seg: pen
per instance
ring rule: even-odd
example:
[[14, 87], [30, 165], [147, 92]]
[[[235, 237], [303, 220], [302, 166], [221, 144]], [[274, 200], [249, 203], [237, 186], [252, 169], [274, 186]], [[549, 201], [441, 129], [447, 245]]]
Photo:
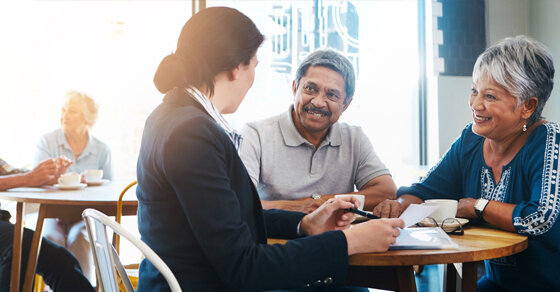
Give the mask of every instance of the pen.
[[350, 212], [366, 217], [370, 219], [378, 219], [381, 218], [374, 215], [371, 213], [354, 208], [348, 208], [344, 211]]

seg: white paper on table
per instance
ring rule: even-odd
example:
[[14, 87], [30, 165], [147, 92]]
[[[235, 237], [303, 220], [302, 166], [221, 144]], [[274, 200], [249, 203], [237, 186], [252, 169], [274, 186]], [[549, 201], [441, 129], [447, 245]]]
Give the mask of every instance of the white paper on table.
[[419, 222], [433, 213], [439, 206], [429, 206], [417, 204], [410, 204], [408, 208], [401, 214], [399, 218], [405, 222], [405, 228], [409, 227]]

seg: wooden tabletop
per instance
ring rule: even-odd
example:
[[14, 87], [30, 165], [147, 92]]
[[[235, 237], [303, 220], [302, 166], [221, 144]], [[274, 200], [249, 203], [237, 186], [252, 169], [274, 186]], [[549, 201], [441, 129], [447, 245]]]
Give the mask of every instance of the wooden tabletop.
[[[444, 291], [455, 291], [456, 285], [456, 273], [462, 276], [461, 291], [476, 291], [477, 271], [477, 261], [512, 255], [525, 250], [528, 245], [528, 237], [487, 226], [475, 226], [471, 224], [464, 226], [465, 235], [449, 235], [458, 245], [458, 249], [432, 250], [397, 250], [380, 253], [374, 253], [356, 254], [349, 257], [349, 270], [346, 285], [369, 287], [388, 290], [409, 291], [416, 291], [413, 266], [418, 265], [443, 264], [447, 271], [444, 282]], [[267, 243], [272, 244], [278, 243], [283, 244], [287, 240], [275, 239], [269, 239]], [[461, 267], [461, 271], [455, 269], [459, 266]]]
[[[48, 186], [33, 188], [16, 188], [0, 192], [0, 199], [28, 203], [54, 204], [63, 205], [81, 205], [94, 202], [97, 204], [103, 204], [104, 201], [108, 204], [114, 204], [122, 190], [135, 179], [128, 180], [118, 180], [106, 183], [99, 186], [90, 186], [77, 190], [60, 190], [52, 186]], [[134, 190], [130, 190], [124, 195], [123, 202], [124, 205], [136, 205], [137, 201]]]
[[[357, 254], [349, 257], [349, 265], [354, 266], [405, 266], [471, 262], [478, 261], [512, 255], [526, 249], [528, 245], [528, 240], [526, 236], [501, 230], [487, 226], [480, 226], [464, 225], [465, 235], [449, 235], [459, 245], [459, 249], [431, 250], [397, 250], [378, 253]], [[268, 244], [281, 243], [285, 243], [287, 240], [277, 239], [269, 239]]]

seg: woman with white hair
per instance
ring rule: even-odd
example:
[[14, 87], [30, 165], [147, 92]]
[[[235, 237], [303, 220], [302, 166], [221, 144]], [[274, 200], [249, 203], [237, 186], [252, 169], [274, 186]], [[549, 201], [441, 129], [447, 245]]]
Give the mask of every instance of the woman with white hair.
[[477, 291], [560, 291], [560, 225], [557, 220], [560, 210], [560, 161], [558, 153], [560, 146], [560, 125], [547, 121], [541, 115], [552, 90], [555, 71], [551, 54], [543, 44], [525, 36], [519, 36], [514, 38], [508, 38], [489, 48], [478, 57], [473, 70], [473, 84], [469, 99], [469, 105], [472, 112], [472, 123], [466, 126], [459, 137], [438, 164], [432, 168], [421, 182], [408, 187], [402, 187], [397, 191], [398, 200], [386, 200], [375, 207], [374, 214], [385, 217], [396, 217], [412, 203], [419, 203], [427, 199], [449, 198], [459, 200], [457, 216], [486, 222], [501, 229], [522, 234], [529, 238], [528, 249], [514, 255], [485, 261], [486, 274], [478, 283]]
[[74, 161], [68, 171], [80, 173], [87, 169], [99, 169], [103, 170], [103, 178], [112, 180], [113, 174], [110, 149], [107, 145], [90, 134], [91, 129], [95, 123], [98, 115], [98, 106], [93, 99], [85, 94], [75, 91], [70, 91], [66, 94], [60, 119], [61, 124], [61, 128], [46, 134], [41, 138], [37, 146], [37, 152], [35, 158], [35, 165], [48, 158], [55, 158], [61, 156], [65, 156]]
[[[74, 162], [67, 171], [81, 173], [87, 169], [103, 169], [103, 179], [112, 180], [113, 174], [110, 149], [106, 144], [91, 135], [90, 132], [98, 116], [98, 106], [91, 97], [76, 91], [69, 91], [65, 97], [60, 118], [61, 128], [46, 134], [39, 141], [35, 158], [36, 164], [48, 158], [55, 158], [61, 156], [67, 157]], [[66, 248], [78, 259], [85, 276], [91, 281], [95, 278], [93, 266], [93, 260], [87, 239], [87, 235], [84, 223], [79, 217], [72, 220], [48, 219], [44, 220], [44, 236]]]

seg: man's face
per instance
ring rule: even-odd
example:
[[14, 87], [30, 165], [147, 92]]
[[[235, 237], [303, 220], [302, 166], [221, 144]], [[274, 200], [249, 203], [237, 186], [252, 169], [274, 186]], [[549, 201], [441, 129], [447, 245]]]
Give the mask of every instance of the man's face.
[[306, 138], [310, 135], [324, 135], [328, 130], [339, 118], [343, 111], [347, 108], [351, 101], [344, 102], [346, 96], [345, 85], [345, 81], [342, 75], [335, 71], [326, 67], [318, 66], [311, 66], [300, 80], [298, 88], [293, 81], [294, 105], [295, 114], [293, 115], [295, 126], [301, 135]]

